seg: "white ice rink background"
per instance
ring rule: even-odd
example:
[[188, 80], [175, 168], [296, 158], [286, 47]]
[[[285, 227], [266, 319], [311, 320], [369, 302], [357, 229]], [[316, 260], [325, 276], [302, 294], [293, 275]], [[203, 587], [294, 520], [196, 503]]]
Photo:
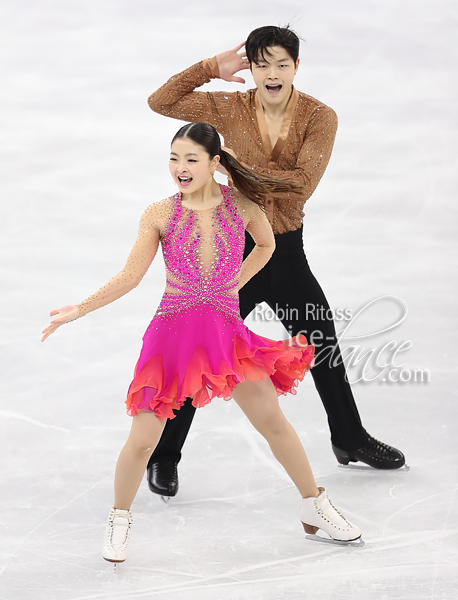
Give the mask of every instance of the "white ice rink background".
[[[1, 223], [0, 598], [7, 600], [171, 599], [452, 600], [458, 595], [457, 408], [456, 362], [457, 152], [457, 4], [452, 0], [323, 0], [319, 2], [193, 2], [53, 0], [5, 2], [0, 6], [1, 92], [0, 131]], [[129, 560], [116, 571], [100, 557], [103, 532], [112, 496], [113, 469], [130, 424], [123, 405], [144, 332], [159, 302], [164, 282], [162, 259], [159, 255], [140, 286], [118, 302], [61, 329], [42, 345], [39, 338], [51, 309], [83, 300], [122, 268], [144, 207], [175, 192], [167, 169], [169, 141], [180, 124], [150, 112], [145, 99], [171, 75], [200, 60], [237, 45], [254, 27], [291, 21], [304, 39], [296, 87], [335, 108], [340, 123], [334, 152], [322, 182], [306, 206], [304, 242], [309, 261], [332, 306], [356, 312], [377, 298], [347, 334], [366, 336], [343, 344], [367, 350], [410, 341], [413, 345], [395, 358], [405, 382], [391, 382], [374, 370], [352, 388], [365, 426], [373, 436], [402, 449], [412, 470], [395, 472], [339, 468], [331, 450], [325, 412], [309, 376], [281, 405], [301, 436], [320, 485], [325, 485], [336, 504], [363, 529], [365, 548], [344, 548], [306, 541], [298, 518], [299, 496], [257, 432], [253, 431], [234, 402], [216, 401], [197, 413], [179, 468], [181, 491], [168, 508], [142, 484], [133, 508], [135, 518]], [[285, 336], [278, 322], [246, 320], [250, 327], [270, 337]], [[206, 89], [240, 90], [253, 85], [248, 73], [247, 86], [214, 81]], [[405, 316], [404, 304], [409, 312], [402, 323], [384, 334], [374, 335]], [[357, 380], [361, 365], [350, 368], [350, 377]], [[429, 381], [413, 381], [420, 370]]]

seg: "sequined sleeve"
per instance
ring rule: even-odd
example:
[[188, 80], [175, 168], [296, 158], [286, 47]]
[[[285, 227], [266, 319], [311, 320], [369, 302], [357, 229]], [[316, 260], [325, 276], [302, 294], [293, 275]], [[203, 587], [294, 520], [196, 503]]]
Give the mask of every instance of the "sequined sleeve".
[[240, 289], [255, 275], [265, 266], [270, 259], [275, 249], [275, 238], [270, 224], [263, 210], [254, 203], [244, 197], [234, 189], [233, 194], [236, 200], [240, 214], [242, 215], [246, 229], [253, 239], [256, 245], [248, 256], [243, 261], [238, 288]]
[[79, 316], [81, 317], [116, 300], [137, 286], [147, 271], [158, 249], [162, 226], [161, 225], [164, 201], [149, 206], [144, 213], [140, 221], [137, 239], [128, 257], [125, 267], [114, 277], [95, 293], [79, 304]]
[[197, 122], [205, 122], [212, 125], [224, 135], [225, 126], [231, 111], [231, 107], [236, 97], [236, 93], [222, 92], [196, 92], [195, 89], [210, 81], [210, 79], [219, 77], [219, 72], [216, 57], [197, 63], [171, 78], [148, 98], [148, 104], [153, 111], [162, 115], [186, 121]]
[[275, 199], [280, 199], [296, 200], [303, 203], [312, 195], [325, 171], [330, 159], [336, 134], [338, 122], [337, 116], [333, 109], [321, 107], [309, 121], [302, 146], [298, 154], [294, 170], [283, 170], [275, 169], [276, 163], [270, 163], [266, 168], [250, 165], [245, 166], [261, 174], [283, 180], [292, 179], [301, 185], [302, 193], [275, 193]]

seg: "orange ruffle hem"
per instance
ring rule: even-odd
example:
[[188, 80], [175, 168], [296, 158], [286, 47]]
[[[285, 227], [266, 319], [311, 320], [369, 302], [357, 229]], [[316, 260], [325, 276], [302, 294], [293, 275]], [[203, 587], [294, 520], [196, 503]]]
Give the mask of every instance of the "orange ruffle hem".
[[191, 396], [194, 407], [203, 407], [216, 397], [229, 400], [235, 387], [243, 381], [258, 381], [270, 377], [279, 396], [289, 393], [295, 394], [297, 385], [303, 379], [306, 372], [313, 366], [314, 356], [314, 347], [309, 345], [305, 337], [301, 334], [288, 340], [276, 341], [256, 335], [243, 325], [244, 340], [238, 335], [234, 335], [230, 360], [224, 359], [220, 360], [218, 368], [212, 368], [209, 356], [202, 346], [195, 347], [191, 359], [184, 369], [179, 367], [179, 359], [175, 364], [177, 373], [166, 373], [163, 354], [159, 353], [137, 363], [134, 379], [129, 389], [126, 405], [128, 414], [134, 416], [138, 410], [151, 410], [162, 420], [171, 419], [176, 416], [173, 411], [179, 409], [187, 398]]

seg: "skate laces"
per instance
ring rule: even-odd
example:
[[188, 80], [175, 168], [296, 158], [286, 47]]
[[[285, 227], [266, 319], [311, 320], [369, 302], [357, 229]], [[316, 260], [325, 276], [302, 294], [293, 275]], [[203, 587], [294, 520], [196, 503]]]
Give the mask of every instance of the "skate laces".
[[367, 442], [367, 446], [360, 449], [360, 451], [369, 455], [372, 454], [373, 458], [378, 458], [382, 457], [388, 453], [391, 449], [388, 445], [370, 436]]
[[174, 461], [162, 461], [155, 464], [156, 470], [158, 476], [165, 480], [169, 480], [177, 477], [177, 463]]
[[132, 525], [132, 518], [130, 512], [126, 512], [126, 514], [121, 514], [113, 509], [109, 517], [109, 530], [108, 543], [114, 547], [120, 547], [127, 543]]
[[336, 508], [328, 498], [328, 500], [329, 504], [338, 516], [340, 516], [347, 525], [351, 527], [351, 523], [346, 519], [344, 515], [337, 509]]
[[318, 507], [318, 514], [324, 518], [332, 519], [333, 522], [336, 527], [342, 527], [342, 523], [338, 521], [343, 521], [343, 525], [351, 528], [352, 524], [340, 513], [332, 503], [326, 493], [323, 499], [322, 506]]

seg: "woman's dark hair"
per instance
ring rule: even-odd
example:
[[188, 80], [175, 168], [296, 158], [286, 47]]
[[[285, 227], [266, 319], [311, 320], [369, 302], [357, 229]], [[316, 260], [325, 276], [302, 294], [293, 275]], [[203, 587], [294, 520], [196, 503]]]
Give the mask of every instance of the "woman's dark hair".
[[216, 155], [220, 155], [220, 163], [227, 171], [234, 185], [243, 195], [263, 208], [264, 204], [264, 198], [267, 193], [302, 193], [302, 187], [293, 180], [280, 180], [260, 175], [245, 167], [231, 155], [222, 149], [219, 135], [214, 127], [210, 124], [198, 122], [185, 125], [174, 136], [171, 143], [180, 138], [187, 138], [204, 148], [209, 155], [211, 160]]
[[255, 29], [249, 34], [245, 44], [246, 55], [249, 62], [257, 64], [260, 59], [266, 59], [266, 55], [271, 56], [269, 48], [276, 46], [284, 48], [296, 64], [298, 58], [300, 41], [296, 33], [287, 26], [283, 27], [271, 26], [266, 26]]

